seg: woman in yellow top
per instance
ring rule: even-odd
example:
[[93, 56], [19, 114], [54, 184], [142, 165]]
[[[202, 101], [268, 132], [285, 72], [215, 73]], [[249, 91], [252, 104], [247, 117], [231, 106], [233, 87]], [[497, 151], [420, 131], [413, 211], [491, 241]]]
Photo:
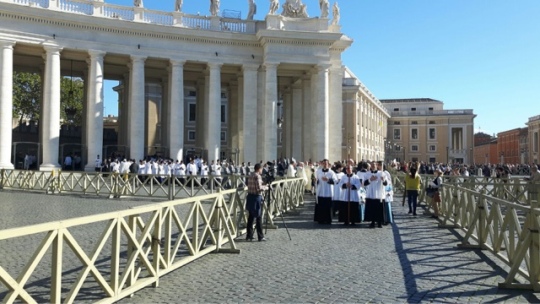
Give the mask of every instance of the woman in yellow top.
[[417, 174], [417, 167], [411, 167], [409, 173], [405, 178], [405, 187], [407, 195], [408, 201], [409, 211], [408, 213], [416, 216], [416, 210], [419, 192], [421, 188], [421, 178], [419, 174]]

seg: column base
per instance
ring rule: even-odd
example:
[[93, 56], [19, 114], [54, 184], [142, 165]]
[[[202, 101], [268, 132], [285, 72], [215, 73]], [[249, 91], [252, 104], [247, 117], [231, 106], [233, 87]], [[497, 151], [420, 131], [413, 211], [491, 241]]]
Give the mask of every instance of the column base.
[[50, 171], [57, 170], [61, 169], [61, 166], [58, 164], [41, 164], [39, 167], [39, 171]]
[[0, 169], [5, 169], [12, 170], [14, 169], [14, 165], [10, 163], [0, 163]]

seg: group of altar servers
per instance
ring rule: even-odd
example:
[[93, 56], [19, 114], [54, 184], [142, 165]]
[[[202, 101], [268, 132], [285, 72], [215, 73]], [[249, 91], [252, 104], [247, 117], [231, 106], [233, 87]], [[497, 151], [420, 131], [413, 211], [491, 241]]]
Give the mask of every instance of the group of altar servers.
[[328, 160], [324, 159], [315, 173], [316, 181], [316, 203], [314, 220], [320, 224], [331, 224], [333, 215], [338, 212], [338, 221], [348, 225], [364, 222], [371, 222], [369, 228], [377, 227], [382, 228], [383, 224], [393, 223], [391, 204], [393, 200], [393, 193], [390, 173], [383, 168], [383, 162], [362, 162], [357, 166], [353, 166], [352, 162], [348, 162], [343, 171], [343, 166], [338, 162], [332, 169]]

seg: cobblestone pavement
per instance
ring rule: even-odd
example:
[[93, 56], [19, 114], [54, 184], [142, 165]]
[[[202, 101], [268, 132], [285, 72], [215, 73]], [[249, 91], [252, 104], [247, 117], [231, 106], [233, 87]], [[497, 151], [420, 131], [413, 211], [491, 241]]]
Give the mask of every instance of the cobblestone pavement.
[[[394, 202], [395, 224], [379, 228], [370, 229], [367, 224], [346, 227], [340, 224], [322, 226], [313, 222], [313, 200], [297, 214], [286, 216], [285, 220], [292, 238], [291, 242], [284, 228], [267, 232], [268, 242], [246, 242], [238, 239], [241, 254], [211, 254], [163, 277], [158, 288], [147, 288], [120, 303], [155, 303], [190, 302], [212, 303], [233, 302], [259, 303], [263, 302], [298, 303], [332, 302], [339, 303], [365, 302], [380, 303], [426, 302], [451, 303], [506, 302], [513, 303], [540, 302], [539, 294], [521, 290], [505, 290], [497, 288], [497, 284], [504, 281], [507, 268], [488, 252], [458, 249], [457, 245], [462, 234], [454, 230], [437, 228], [435, 219], [424, 216], [413, 217], [407, 214], [408, 209]], [[282, 221], [278, 218], [276, 222], [282, 226]]]
[[[119, 303], [216, 303], [229, 302], [266, 303], [270, 302], [291, 303], [335, 302], [340, 303], [363, 302], [396, 303], [410, 302], [465, 303], [494, 302], [525, 303], [529, 302], [540, 303], [540, 294], [527, 291], [498, 289], [497, 284], [503, 281], [508, 269], [488, 252], [476, 250], [463, 250], [456, 247], [463, 234], [459, 230], [437, 228], [435, 220], [421, 215], [414, 217], [406, 214], [407, 210], [396, 202], [394, 206], [395, 224], [379, 228], [369, 229], [366, 224], [347, 227], [337, 223], [322, 226], [313, 222], [313, 201], [306, 195], [308, 202], [299, 212], [284, 216], [293, 241], [289, 239], [280, 217], [275, 220], [281, 229], [267, 231], [268, 242], [247, 242], [237, 239], [241, 254], [210, 254], [183, 267], [161, 278], [159, 288], [146, 288]], [[0, 229], [123, 209], [149, 202], [144, 200], [110, 200], [85, 196], [55, 196], [40, 194], [5, 191], [0, 193]]]

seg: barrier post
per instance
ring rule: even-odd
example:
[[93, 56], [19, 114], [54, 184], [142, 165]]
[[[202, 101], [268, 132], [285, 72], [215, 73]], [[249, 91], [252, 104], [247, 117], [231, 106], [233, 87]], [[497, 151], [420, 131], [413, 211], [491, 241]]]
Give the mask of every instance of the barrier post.
[[529, 279], [534, 291], [540, 291], [540, 285], [539, 283], [540, 279], [540, 236], [537, 217], [538, 217], [537, 209], [539, 206], [539, 197], [538, 184], [532, 183], [528, 185], [529, 196], [533, 198], [530, 202], [530, 221], [531, 227], [529, 228], [531, 232], [531, 241], [529, 245], [530, 266], [529, 273]]
[[168, 176], [168, 199], [170, 200], [174, 200], [175, 195], [174, 194], [175, 186], [174, 188], [175, 180], [174, 175], [170, 175], [172, 176]]
[[5, 169], [1, 169], [0, 172], [0, 190], [3, 190], [4, 186], [5, 174]]

